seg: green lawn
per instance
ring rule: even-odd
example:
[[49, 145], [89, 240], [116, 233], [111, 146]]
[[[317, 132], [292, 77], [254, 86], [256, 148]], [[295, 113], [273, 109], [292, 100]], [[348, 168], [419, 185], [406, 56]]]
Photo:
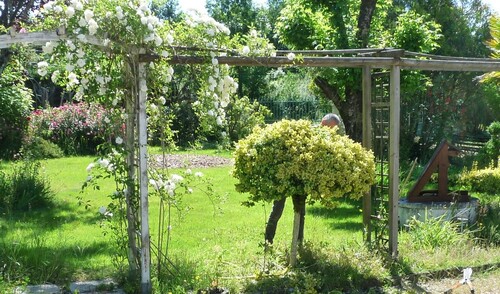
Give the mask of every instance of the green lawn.
[[[103, 229], [99, 226], [100, 216], [97, 208], [110, 202], [106, 195], [112, 193], [114, 185], [111, 181], [103, 182], [99, 191], [88, 189], [82, 195], [81, 187], [87, 176], [86, 167], [95, 158], [91, 157], [71, 157], [43, 161], [44, 170], [51, 183], [51, 187], [55, 194], [55, 208], [0, 217], [0, 252], [16, 262], [9, 265], [10, 281], [34, 283], [48, 282], [66, 284], [73, 280], [98, 279], [115, 275], [112, 259], [112, 249], [110, 236], [103, 236]], [[287, 254], [291, 239], [293, 217], [291, 201], [287, 202], [284, 214], [279, 223], [273, 253], [265, 253], [262, 244], [266, 220], [272, 204], [258, 204], [253, 207], [241, 206], [247, 196], [234, 190], [235, 179], [230, 175], [230, 166], [205, 169], [192, 169], [204, 173], [204, 177], [211, 178], [216, 192], [223, 201], [214, 204], [201, 189], [194, 189], [194, 193], [186, 195], [184, 199], [191, 209], [180, 217], [176, 211], [172, 212], [171, 241], [169, 245], [169, 257], [177, 263], [192, 268], [193, 280], [199, 280], [198, 285], [204, 285], [219, 276], [221, 284], [240, 288], [247, 278], [273, 267], [277, 270]], [[335, 253], [341, 262], [360, 263], [349, 267], [353, 272], [362, 273], [365, 261], [374, 271], [373, 275], [389, 276], [390, 268], [375, 269], [379, 258], [368, 253], [361, 258], [356, 252], [362, 249], [361, 201], [341, 201], [337, 208], [327, 209], [318, 205], [309, 206], [306, 213], [305, 239], [330, 254]], [[462, 266], [475, 266], [500, 262], [500, 250], [496, 247], [484, 248], [461, 246], [455, 250], [421, 251], [415, 252], [402, 248], [401, 266], [396, 270], [402, 273], [431, 271]], [[151, 196], [150, 201], [150, 221], [151, 237], [154, 242], [158, 236], [158, 198]], [[92, 205], [87, 209], [78, 205], [77, 196], [81, 196]], [[10, 164], [2, 163], [0, 169], [8, 172]], [[214, 155], [214, 151], [202, 153]], [[30, 280], [25, 282], [26, 276], [30, 276]], [[152, 153], [160, 153], [158, 149]]]

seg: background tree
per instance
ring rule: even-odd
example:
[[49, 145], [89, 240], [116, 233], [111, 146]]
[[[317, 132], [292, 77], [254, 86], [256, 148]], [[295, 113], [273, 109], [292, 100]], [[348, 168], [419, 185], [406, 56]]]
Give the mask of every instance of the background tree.
[[236, 185], [237, 191], [250, 193], [248, 205], [258, 201], [270, 202], [287, 197], [292, 198], [295, 212], [293, 237], [290, 264], [294, 265], [296, 257], [298, 232], [301, 211], [305, 210], [306, 200], [317, 201], [327, 206], [332, 206], [339, 197], [349, 197], [358, 200], [369, 188], [375, 178], [375, 168], [373, 154], [347, 137], [336, 133], [336, 128], [332, 129], [325, 127], [313, 126], [310, 121], [302, 120], [295, 121], [283, 120], [262, 128], [258, 127], [247, 137], [239, 142], [234, 154], [235, 160], [233, 174], [238, 181]]
[[[500, 72], [492, 72], [484, 76], [482, 80], [484, 85], [485, 92], [487, 93], [486, 98], [486, 103], [488, 107], [494, 115], [494, 121], [500, 121]], [[490, 25], [491, 39], [486, 43], [491, 51], [491, 58], [500, 59], [500, 17], [496, 16], [492, 16], [490, 20]]]
[[151, 9], [156, 16], [160, 19], [167, 20], [171, 22], [175, 22], [180, 20], [179, 19], [181, 14], [180, 12], [178, 0], [155, 0], [151, 2]]
[[[395, 47], [417, 52], [456, 56], [486, 57], [488, 53], [484, 43], [488, 35], [487, 24], [490, 14], [489, 9], [478, 0], [452, 1], [396, 1], [316, 1], [303, 0], [299, 1], [286, 1], [279, 18], [277, 26], [280, 41], [292, 49], [333, 49], [375, 47]], [[478, 86], [476, 77], [479, 73], [418, 72], [404, 70], [402, 74], [402, 109], [405, 114], [403, 120], [402, 149], [404, 155], [424, 157], [430, 146], [444, 137], [450, 139], [455, 135], [481, 135], [481, 126], [486, 126], [492, 119], [492, 112], [485, 101], [492, 91]], [[360, 69], [322, 69], [314, 71], [314, 81], [319, 94], [336, 105], [344, 119], [347, 133], [358, 142], [361, 138], [361, 80]], [[484, 117], [473, 116], [477, 111], [484, 112]], [[424, 137], [426, 141], [413, 142]]]
[[[370, 37], [372, 21], [376, 15], [383, 15], [385, 1], [379, 1], [379, 10], [375, 9], [377, 0], [351, 1], [333, 1], [325, 0], [315, 1], [301, 0], [299, 1], [285, 1], [285, 7], [281, 12], [277, 27], [280, 39], [283, 43], [293, 49], [341, 49], [367, 47]], [[351, 69], [329, 70], [319, 71], [314, 81], [324, 98], [331, 101], [336, 105], [344, 119], [347, 133], [357, 141], [361, 140], [362, 125], [361, 106], [360, 71]]]
[[[232, 36], [238, 38], [248, 34], [258, 26], [258, 11], [251, 0], [208, 0], [206, 6], [209, 15], [218, 21], [227, 25], [230, 30]], [[238, 97], [248, 96], [251, 101], [257, 100], [266, 94], [262, 90], [265, 84], [264, 78], [269, 69], [265, 67], [241, 67], [237, 66], [232, 68], [238, 81]]]

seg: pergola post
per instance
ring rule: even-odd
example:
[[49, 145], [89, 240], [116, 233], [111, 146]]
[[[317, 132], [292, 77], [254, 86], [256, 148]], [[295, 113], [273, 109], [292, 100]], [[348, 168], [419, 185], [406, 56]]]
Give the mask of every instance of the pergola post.
[[139, 62], [138, 69], [139, 78], [138, 105], [138, 128], [139, 160], [139, 184], [141, 215], [141, 290], [143, 294], [151, 293], [152, 289], [151, 280], [150, 267], [151, 263], [150, 252], [149, 214], [148, 193], [147, 157], [147, 122], [146, 107], [147, 91], [143, 88], [147, 86], [146, 81], [146, 70], [144, 62]]
[[395, 65], [391, 67], [390, 78], [390, 119], [389, 124], [390, 128], [389, 151], [389, 217], [389, 251], [394, 259], [398, 254], [398, 212], [399, 190], [399, 155], [400, 127], [400, 66]]
[[[371, 66], [364, 66], [362, 73], [362, 115], [363, 119], [362, 121], [363, 127], [362, 142], [363, 146], [367, 149], [372, 149], [372, 141], [371, 108]], [[363, 197], [362, 209], [363, 213], [363, 221], [365, 240], [367, 242], [371, 242], [371, 193], [369, 190]]]

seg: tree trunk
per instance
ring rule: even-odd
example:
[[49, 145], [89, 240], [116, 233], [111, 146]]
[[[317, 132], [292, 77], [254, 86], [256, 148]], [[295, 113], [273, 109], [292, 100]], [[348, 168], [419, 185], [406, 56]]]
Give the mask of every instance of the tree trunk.
[[291, 248], [290, 255], [290, 259], [289, 263], [290, 267], [294, 267], [296, 265], [298, 248], [298, 239], [300, 224], [300, 212], [294, 211], [294, 215], [293, 230]]
[[303, 239], [299, 240], [299, 232], [304, 225], [304, 220], [305, 204], [306, 196], [293, 195], [292, 197], [294, 210], [294, 217], [293, 230], [291, 247], [290, 254], [290, 259], [289, 263], [291, 267], [295, 266], [297, 259], [298, 248]]
[[[332, 102], [339, 111], [344, 123], [347, 135], [355, 141], [360, 142], [362, 141], [362, 92], [359, 88], [359, 86], [347, 84], [345, 90], [344, 94], [346, 98], [342, 99], [336, 88], [330, 85], [328, 81], [321, 77], [317, 77], [314, 81], [317, 86], [321, 89], [326, 99]], [[352, 75], [358, 75], [359, 70], [350, 70]], [[353, 80], [361, 82], [361, 78]]]
[[369, 35], [371, 23], [374, 11], [376, 6], [377, 0], [361, 0], [360, 13], [358, 19], [358, 25], [357, 23], [358, 30], [356, 36], [358, 43], [361, 48], [366, 48], [369, 42]]
[[[361, 79], [361, 72], [357, 69], [341, 69], [348, 71], [348, 75], [354, 75], [353, 82], [346, 81], [344, 89], [343, 95], [326, 80], [320, 77], [316, 78], [314, 82], [322, 91], [326, 99], [333, 102], [338, 109], [343, 120], [346, 129], [346, 133], [352, 139], [358, 142], [362, 142], [362, 102]], [[357, 26], [358, 30], [356, 34], [356, 47], [366, 48], [369, 43], [369, 35], [372, 19], [376, 6], [377, 0], [362, 0], [361, 3]], [[345, 29], [347, 29], [342, 16], [335, 14], [331, 22], [339, 31], [339, 36], [336, 42], [337, 48], [346, 49], [350, 47]], [[338, 11], [342, 11], [340, 8], [341, 3], [335, 2], [331, 9], [335, 9]]]

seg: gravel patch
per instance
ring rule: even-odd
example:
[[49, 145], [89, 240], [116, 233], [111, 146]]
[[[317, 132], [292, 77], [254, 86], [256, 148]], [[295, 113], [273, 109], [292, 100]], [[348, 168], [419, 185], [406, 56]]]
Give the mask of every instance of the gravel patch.
[[218, 156], [204, 155], [174, 154], [167, 154], [164, 160], [163, 155], [150, 155], [149, 163], [152, 167], [159, 168], [163, 167], [166, 168], [181, 168], [185, 167], [194, 168], [204, 168], [233, 165], [233, 159]]

